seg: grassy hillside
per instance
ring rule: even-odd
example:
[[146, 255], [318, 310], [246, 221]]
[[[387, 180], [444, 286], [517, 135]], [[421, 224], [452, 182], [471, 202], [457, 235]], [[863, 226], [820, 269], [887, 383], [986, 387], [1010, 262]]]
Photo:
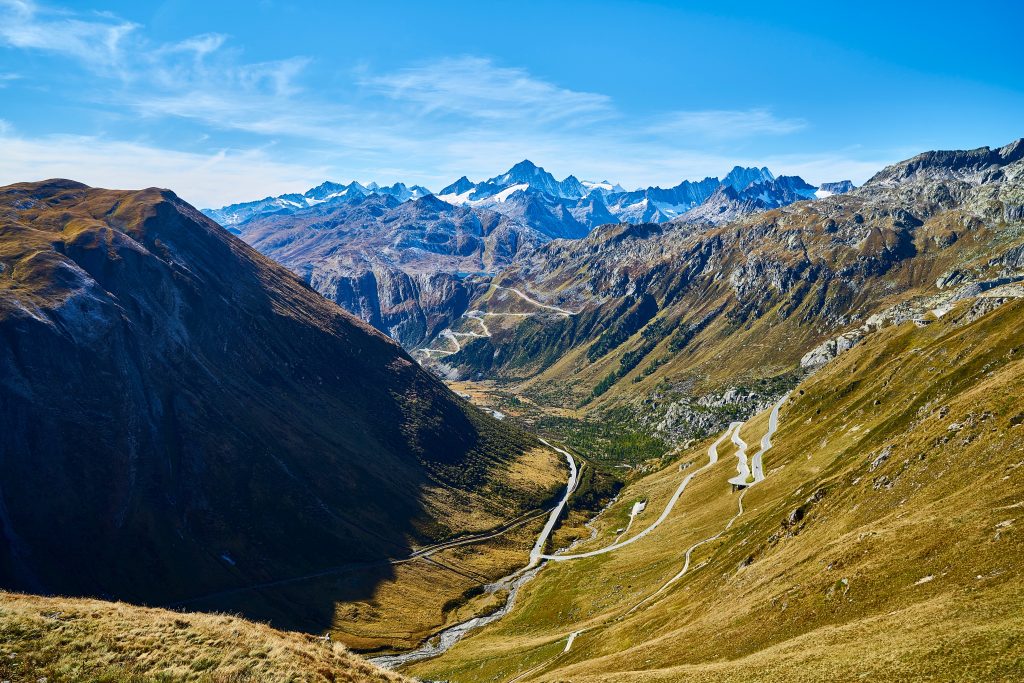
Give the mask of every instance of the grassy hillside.
[[[721, 446], [719, 464], [696, 477], [664, 524], [642, 540], [606, 555], [548, 565], [523, 591], [516, 607], [506, 619], [462, 641], [444, 656], [412, 667], [411, 674], [454, 681], [652, 681], [1019, 680], [1024, 672], [1024, 536], [1020, 532], [1024, 499], [1024, 349], [1020, 333], [1024, 301], [976, 298], [960, 302], [943, 317], [921, 328], [910, 321], [880, 330], [799, 385], [781, 412], [780, 427], [764, 460], [766, 479], [740, 497], [725, 481], [736, 472], [735, 446]], [[597, 537], [573, 550], [605, 547], [616, 536], [635, 500], [649, 502], [634, 523], [633, 533], [653, 522], [685, 472], [706, 462], [706, 442], [667, 467], [629, 484], [609, 510], [595, 520]], [[765, 413], [743, 425], [741, 435], [754, 452], [768, 421]], [[693, 550], [689, 572], [666, 586], [683, 566], [687, 549], [720, 533]], [[567, 653], [569, 635], [581, 631]]]
[[320, 683], [406, 682], [410, 679], [380, 669], [347, 652], [342, 645], [307, 635], [279, 631], [232, 616], [211, 614], [180, 613], [88, 599], [47, 598], [0, 592], [0, 676], [4, 681], [35, 683], [41, 680], [117, 683], [140, 683], [144, 681], [224, 683], [240, 683], [248, 681], [286, 681]]

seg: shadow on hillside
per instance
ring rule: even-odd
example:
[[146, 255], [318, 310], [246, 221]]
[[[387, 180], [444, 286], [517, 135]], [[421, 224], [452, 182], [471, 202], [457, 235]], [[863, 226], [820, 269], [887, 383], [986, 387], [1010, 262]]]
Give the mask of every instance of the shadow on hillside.
[[[139, 604], [229, 611], [286, 628], [321, 634], [333, 624], [335, 603], [371, 601], [379, 584], [395, 577], [387, 559], [408, 557], [412, 538], [426, 544], [459, 529], [459, 519], [430, 519], [425, 499], [483, 485], [487, 471], [522, 443], [469, 415], [462, 404], [393, 344], [367, 328], [168, 194], [154, 190], [126, 193], [36, 183], [0, 194], [0, 212], [10, 211], [13, 237], [0, 239], [15, 264], [32, 266], [40, 285], [30, 310], [13, 295], [0, 302], [0, 588], [124, 600]], [[81, 271], [89, 274], [72, 282], [89, 296], [52, 295], [50, 287]]]

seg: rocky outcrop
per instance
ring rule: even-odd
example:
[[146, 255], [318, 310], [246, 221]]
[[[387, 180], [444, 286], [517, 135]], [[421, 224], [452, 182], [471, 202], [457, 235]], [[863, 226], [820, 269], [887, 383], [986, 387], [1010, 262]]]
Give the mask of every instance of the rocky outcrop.
[[480, 286], [480, 280], [451, 273], [432, 273], [408, 272], [380, 260], [368, 261], [360, 266], [343, 266], [335, 259], [313, 266], [309, 281], [310, 285], [323, 295], [403, 344], [411, 347], [425, 339], [435, 336], [448, 327], [467, 310], [470, 299]]
[[[869, 316], [863, 325], [824, 341], [801, 358], [800, 366], [808, 371], [818, 369], [862, 341], [868, 334], [888, 326], [913, 321], [920, 326], [924, 326], [948, 313], [957, 302], [969, 299], [977, 299], [965, 321], [971, 321], [1012, 299], [1024, 297], [1024, 273], [988, 280], [965, 282], [970, 274], [957, 271], [940, 277], [936, 282], [936, 286], [941, 292], [935, 295], [914, 297]], [[953, 283], [959, 286], [950, 288]]]
[[647, 407], [654, 408], [660, 415], [655, 423], [648, 419], [644, 421], [669, 443], [682, 444], [695, 441], [723, 430], [733, 421], [743, 421], [768, 408], [779, 398], [774, 394], [757, 392], [751, 389], [734, 387], [723, 392], [675, 400], [659, 409], [657, 402], [648, 403]]
[[843, 181], [827, 182], [823, 183], [819, 186], [817, 194], [820, 196], [824, 195], [843, 194], [852, 191], [856, 186], [849, 180], [841, 180]]
[[865, 337], [867, 332], [861, 329], [857, 329], [837, 336], [823, 342], [803, 356], [800, 361], [800, 366], [805, 369], [816, 369], [825, 365], [842, 353], [850, 349]]

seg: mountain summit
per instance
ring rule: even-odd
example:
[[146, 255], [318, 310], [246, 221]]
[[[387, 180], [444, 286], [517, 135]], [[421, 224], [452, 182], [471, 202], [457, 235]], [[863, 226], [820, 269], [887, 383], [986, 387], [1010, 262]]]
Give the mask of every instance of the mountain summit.
[[767, 167], [758, 168], [752, 167], [747, 168], [736, 166], [722, 179], [722, 185], [727, 185], [737, 190], [743, 190], [752, 184], [772, 181], [775, 177]]
[[528, 160], [524, 160], [516, 164], [505, 173], [488, 180], [485, 184], [496, 188], [505, 189], [510, 186], [524, 184], [531, 189], [536, 190], [557, 197], [576, 199], [586, 195], [585, 189], [575, 177], [571, 175], [561, 181], [557, 181], [552, 174]]

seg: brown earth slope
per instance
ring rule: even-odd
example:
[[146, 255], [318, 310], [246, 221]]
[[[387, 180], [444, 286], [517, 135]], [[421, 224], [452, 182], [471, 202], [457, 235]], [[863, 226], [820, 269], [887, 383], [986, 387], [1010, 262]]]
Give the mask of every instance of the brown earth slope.
[[0, 592], [0, 676], [4, 681], [36, 683], [41, 680], [118, 683], [149, 681], [212, 683], [278, 681], [321, 683], [406, 683], [410, 679], [380, 669], [347, 652], [342, 645], [304, 634], [283, 632], [232, 616], [182, 613], [87, 599], [49, 598]]

